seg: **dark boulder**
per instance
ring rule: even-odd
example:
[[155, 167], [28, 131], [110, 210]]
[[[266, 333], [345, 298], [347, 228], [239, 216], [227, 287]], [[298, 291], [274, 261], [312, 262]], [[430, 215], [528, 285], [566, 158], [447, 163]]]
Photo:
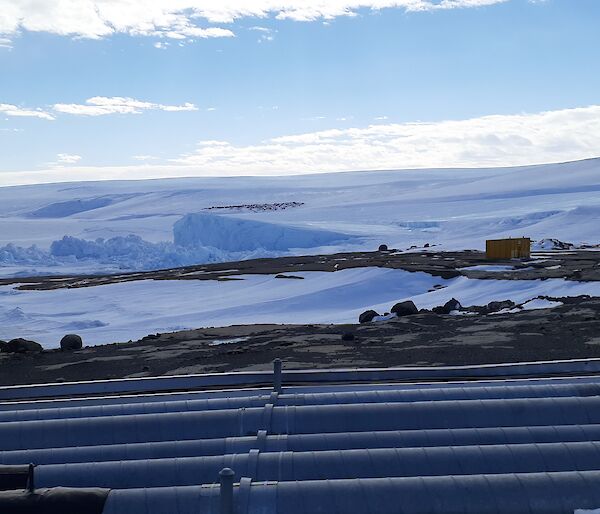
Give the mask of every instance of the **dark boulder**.
[[371, 322], [375, 317], [380, 315], [375, 311], [373, 310], [368, 310], [359, 315], [359, 322], [360, 324], [367, 323]]
[[291, 275], [279, 274], [274, 277], [277, 279], [304, 279], [304, 277], [300, 276]]
[[454, 298], [453, 298], [444, 304], [444, 307], [447, 311], [449, 313], [452, 311], [456, 311], [462, 309], [462, 306], [459, 301]]
[[16, 338], [8, 342], [6, 346], [6, 351], [9, 353], [17, 353], [40, 352], [43, 350], [42, 346], [36, 342], [20, 338]]
[[342, 341], [353, 341], [355, 340], [355, 336], [353, 333], [349, 332], [344, 332], [341, 337]]
[[388, 246], [384, 244], [381, 244], [378, 249], [380, 252], [387, 251], [388, 251]]
[[424, 246], [424, 248], [429, 248], [430, 246], [430, 244], [429, 243], [425, 243]]
[[4, 353], [7, 352], [7, 345], [8, 343], [4, 341], [0, 340], [0, 353]]
[[487, 304], [486, 309], [487, 313], [491, 313], [500, 311], [504, 309], [512, 309], [517, 305], [513, 301], [509, 300], [505, 300], [503, 301], [493, 301]]
[[60, 344], [61, 350], [78, 350], [83, 348], [83, 343], [82, 339], [79, 335], [75, 334], [67, 334], [61, 339]]
[[412, 301], [403, 301], [405, 302], [400, 302], [396, 304], [391, 308], [391, 312], [397, 315], [398, 317], [412, 315], [418, 313], [418, 309]]
[[432, 311], [438, 314], [448, 314], [453, 311], [460, 310], [462, 309], [462, 306], [458, 300], [453, 298], [447, 302], [442, 306], [433, 307]]

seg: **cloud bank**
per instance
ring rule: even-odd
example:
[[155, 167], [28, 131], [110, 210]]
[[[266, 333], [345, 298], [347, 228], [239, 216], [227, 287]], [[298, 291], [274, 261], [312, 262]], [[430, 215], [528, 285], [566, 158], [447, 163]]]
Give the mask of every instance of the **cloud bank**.
[[[586, 107], [529, 114], [495, 115], [463, 120], [431, 122], [373, 124], [365, 127], [329, 130], [277, 137], [251, 145], [241, 146], [225, 141], [200, 141], [192, 152], [161, 163], [156, 160], [131, 166], [89, 167], [74, 166], [37, 171], [0, 173], [0, 185], [35, 183], [74, 180], [127, 179], [198, 176], [283, 175], [354, 170], [421, 168], [498, 167], [569, 161], [600, 156], [600, 104]], [[146, 160], [146, 155], [134, 158]]]
[[464, 120], [421, 123], [376, 124], [361, 128], [336, 129], [274, 138], [252, 146], [237, 146], [221, 141], [206, 141], [199, 143], [196, 150], [175, 160], [179, 164], [195, 167], [199, 171], [220, 174], [270, 174], [369, 169], [391, 169], [404, 168], [504, 166], [554, 162], [592, 157], [600, 154], [600, 106], [544, 112], [535, 114], [496, 115]]
[[46, 0], [39, 2], [28, 0], [0, 0], [0, 36], [14, 36], [21, 31], [44, 32], [65, 36], [94, 39], [105, 38], [115, 34], [127, 34], [133, 36], [153, 36], [176, 39], [233, 37], [232, 30], [214, 24], [229, 24], [242, 18], [272, 18], [302, 21], [328, 20], [341, 16], [355, 16], [360, 9], [377, 10], [395, 8], [413, 12], [482, 7], [506, 2], [510, 0], [220, 0], [155, 0], [151, 1], [131, 0]]

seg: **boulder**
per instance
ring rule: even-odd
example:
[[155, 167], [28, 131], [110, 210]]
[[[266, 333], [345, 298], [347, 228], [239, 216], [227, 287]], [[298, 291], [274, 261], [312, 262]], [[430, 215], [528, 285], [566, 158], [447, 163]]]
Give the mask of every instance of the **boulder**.
[[391, 309], [391, 312], [396, 314], [398, 317], [412, 315], [418, 313], [418, 309], [412, 301], [404, 301], [395, 304]]
[[6, 351], [9, 353], [18, 353], [37, 352], [41, 352], [43, 349], [39, 343], [21, 338], [17, 338], [8, 342], [6, 346]]
[[355, 337], [353, 333], [349, 332], [344, 332], [341, 337], [342, 341], [354, 341], [355, 339]]
[[453, 311], [462, 309], [462, 306], [458, 300], [453, 298], [447, 302], [442, 306], [433, 307], [432, 311], [438, 314], [448, 314]]
[[61, 339], [60, 344], [61, 350], [78, 350], [83, 348], [83, 343], [82, 339], [79, 335], [75, 334], [67, 334]]
[[372, 310], [368, 310], [360, 314], [359, 318], [359, 322], [360, 324], [367, 323], [371, 322], [375, 317], [379, 316], [379, 315], [376, 311]]
[[462, 306], [459, 301], [454, 298], [453, 298], [444, 304], [444, 310], [445, 308], [449, 314], [452, 311], [459, 310], [463, 307]]
[[487, 304], [486, 309], [487, 313], [491, 313], [500, 311], [504, 309], [512, 309], [517, 305], [513, 301], [509, 300], [505, 300], [503, 301], [493, 301]]
[[8, 343], [4, 341], [0, 340], [0, 353], [5, 353], [7, 350], [7, 345]]
[[384, 244], [381, 244], [378, 249], [380, 252], [387, 251], [388, 251], [388, 246]]

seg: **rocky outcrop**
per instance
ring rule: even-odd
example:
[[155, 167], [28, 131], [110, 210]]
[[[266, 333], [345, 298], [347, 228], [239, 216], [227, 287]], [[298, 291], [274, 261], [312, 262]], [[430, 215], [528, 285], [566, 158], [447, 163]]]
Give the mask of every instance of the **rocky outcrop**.
[[508, 300], [502, 301], [492, 301], [486, 305], [480, 306], [470, 306], [468, 309], [479, 314], [489, 314], [501, 311], [505, 309], [513, 309], [516, 305], [514, 301]]
[[41, 352], [43, 349], [39, 343], [21, 338], [16, 338], [6, 343], [6, 346], [3, 346], [3, 351], [10, 353], [32, 353]]

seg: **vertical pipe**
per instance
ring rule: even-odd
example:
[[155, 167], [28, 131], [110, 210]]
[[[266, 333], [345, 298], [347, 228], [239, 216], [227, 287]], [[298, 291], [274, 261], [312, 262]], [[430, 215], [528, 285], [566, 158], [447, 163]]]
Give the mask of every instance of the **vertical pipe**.
[[27, 489], [28, 493], [34, 493], [35, 491], [34, 474], [34, 467], [35, 467], [33, 463], [30, 463], [28, 467]]
[[273, 390], [278, 393], [282, 393], [282, 361], [278, 358], [273, 361]]
[[233, 487], [235, 472], [229, 468], [224, 468], [219, 472], [220, 484], [220, 514], [234, 514], [233, 501]]

